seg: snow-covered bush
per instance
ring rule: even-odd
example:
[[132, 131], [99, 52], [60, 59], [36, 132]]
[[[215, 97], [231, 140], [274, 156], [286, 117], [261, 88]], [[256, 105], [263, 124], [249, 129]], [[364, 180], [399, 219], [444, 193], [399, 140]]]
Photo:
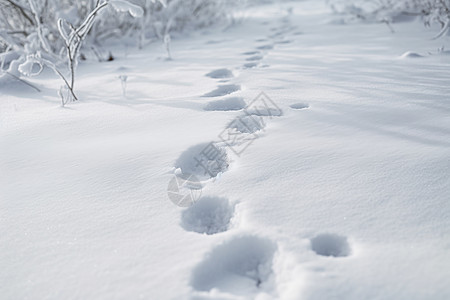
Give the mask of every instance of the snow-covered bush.
[[77, 99], [73, 90], [75, 71], [78, 60], [96, 56], [100, 62], [108, 59], [103, 48], [107, 40], [119, 43], [134, 41], [139, 48], [151, 41], [158, 40], [164, 43], [170, 58], [170, 46], [171, 34], [207, 26], [226, 19], [239, 0], [83, 0], [0, 0], [0, 64], [2, 73], [6, 71], [17, 76], [31, 76], [39, 74], [44, 66], [52, 68], [61, 76], [72, 98]]
[[441, 32], [436, 36], [441, 36], [447, 33], [450, 23], [450, 0], [350, 0], [327, 0], [331, 7], [336, 13], [345, 14], [350, 14], [356, 19], [372, 22], [383, 22], [388, 24], [408, 18], [413, 17], [421, 17], [425, 25], [429, 26], [436, 23], [441, 26]]

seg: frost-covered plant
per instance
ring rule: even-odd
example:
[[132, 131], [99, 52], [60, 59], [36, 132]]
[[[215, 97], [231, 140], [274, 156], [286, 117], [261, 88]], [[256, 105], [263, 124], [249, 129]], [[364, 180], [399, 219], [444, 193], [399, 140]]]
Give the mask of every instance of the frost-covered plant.
[[353, 16], [357, 19], [373, 22], [382, 22], [389, 24], [406, 17], [421, 17], [425, 25], [429, 26], [436, 23], [441, 26], [441, 30], [436, 37], [444, 36], [448, 31], [450, 26], [450, 0], [350, 0], [327, 0], [331, 7], [336, 13], [345, 14], [349, 14]]
[[241, 0], [82, 0], [0, 0], [0, 57], [2, 68], [17, 77], [38, 75], [45, 65], [54, 70], [64, 80], [64, 87], [59, 91], [63, 98], [63, 104], [68, 101], [77, 99], [74, 89], [75, 79], [75, 70], [79, 59], [89, 58], [89, 53], [93, 53], [102, 61], [106, 60], [100, 50], [106, 39], [112, 39], [118, 42], [128, 39], [136, 39], [140, 48], [149, 41], [159, 40], [163, 42], [169, 58], [171, 58], [170, 40], [179, 32], [207, 26], [222, 20], [226, 20], [235, 4]]
[[121, 75], [118, 77], [121, 82], [122, 91], [124, 99], [125, 97], [126, 99], [126, 88], [128, 76], [126, 75]]
[[[52, 61], [45, 59], [36, 60], [36, 57], [32, 57], [31, 61], [27, 58], [26, 62], [20, 66], [31, 65], [28, 69], [31, 69], [33, 64], [41, 62], [52, 69], [61, 77], [66, 86], [62, 86], [59, 92], [63, 106], [70, 101], [78, 100], [78, 99], [74, 91], [75, 77], [75, 70], [77, 65], [80, 49], [85, 38], [94, 24], [96, 18], [102, 9], [109, 5], [113, 6], [116, 10], [129, 12], [134, 17], [140, 17], [143, 15], [143, 11], [140, 7], [123, 0], [108, 0], [102, 1], [98, 0], [96, 5], [80, 25], [76, 28], [65, 19], [59, 18], [57, 22], [58, 30], [63, 40], [66, 53], [66, 62], [70, 73], [67, 78]], [[45, 50], [50, 49], [45, 44], [46, 41], [43, 35], [40, 39]], [[30, 0], [30, 6], [32, 6], [32, 0]], [[64, 92], [68, 90], [68, 94]], [[24, 71], [23, 74], [27, 75]]]
[[85, 38], [92, 27], [100, 11], [108, 5], [113, 6], [118, 11], [125, 12], [129, 12], [132, 17], [142, 17], [144, 11], [140, 7], [123, 0], [107, 0], [102, 2], [97, 1], [97, 4], [84, 20], [79, 27], [75, 28], [68, 21], [61, 18], [58, 21], [58, 31], [63, 39], [66, 52], [66, 60], [70, 74], [68, 79], [62, 74], [54, 64], [49, 61], [46, 61], [46, 65], [50, 66], [63, 80], [65, 84], [65, 88], [67, 88], [71, 97], [65, 99], [63, 91], [60, 89], [60, 97], [61, 95], [63, 105], [70, 100], [77, 100], [74, 90], [75, 76], [75, 71], [80, 49]]

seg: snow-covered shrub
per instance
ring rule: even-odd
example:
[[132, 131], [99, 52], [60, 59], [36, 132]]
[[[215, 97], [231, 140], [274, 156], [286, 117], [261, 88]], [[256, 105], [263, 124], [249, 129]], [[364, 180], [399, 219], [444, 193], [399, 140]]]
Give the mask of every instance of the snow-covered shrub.
[[[227, 19], [231, 11], [240, 0], [82, 0], [0, 0], [0, 71], [14, 73], [15, 76], [28, 76], [37, 75], [44, 65], [54, 69], [63, 79], [72, 98], [76, 99], [73, 89], [74, 71], [79, 59], [89, 58], [95, 55], [99, 61], [107, 60], [104, 50], [100, 51], [107, 40], [119, 43], [126, 40], [127, 44], [134, 40], [139, 47], [150, 41], [159, 40], [164, 43], [170, 59], [170, 46], [171, 34], [207, 26]], [[68, 73], [64, 70], [67, 65]]]
[[441, 36], [447, 33], [450, 25], [450, 0], [350, 0], [327, 0], [331, 7], [336, 13], [352, 15], [356, 19], [372, 22], [383, 22], [388, 24], [408, 18], [415, 17], [421, 17], [425, 25], [429, 26], [436, 23], [441, 26], [441, 32], [436, 36]]

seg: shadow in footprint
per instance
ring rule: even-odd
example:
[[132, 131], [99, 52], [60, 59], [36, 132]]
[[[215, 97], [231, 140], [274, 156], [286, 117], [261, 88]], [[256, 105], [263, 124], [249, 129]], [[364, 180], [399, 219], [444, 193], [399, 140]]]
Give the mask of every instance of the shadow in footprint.
[[258, 61], [262, 59], [263, 59], [263, 57], [259, 55], [255, 55], [250, 57], [249, 57], [245, 60], [250, 61]]
[[253, 62], [251, 63], [245, 63], [243, 66], [244, 69], [248, 69], [257, 67], [258, 65], [258, 63], [257, 62]]
[[214, 248], [194, 270], [192, 275], [191, 282], [192, 287], [198, 291], [209, 291], [213, 289], [236, 295], [241, 295], [249, 299], [256, 294], [263, 291], [270, 292], [273, 284], [272, 261], [277, 248], [275, 243], [267, 239], [252, 235], [243, 235], [245, 236], [236, 237]]
[[325, 256], [342, 257], [347, 256], [351, 254], [351, 250], [350, 246], [346, 237], [335, 234], [325, 233], [326, 234], [321, 234], [311, 239], [311, 249], [319, 255]]
[[249, 52], [244, 52], [241, 54], [246, 55], [253, 55], [261, 53], [258, 51], [247, 51]]
[[246, 103], [242, 97], [230, 97], [225, 99], [208, 102], [206, 106], [205, 105], [204, 110], [209, 111], [233, 111], [240, 110], [246, 107]]
[[230, 84], [228, 85], [222, 85], [220, 86], [216, 89], [210, 92], [203, 95], [203, 97], [215, 97], [224, 96], [240, 90], [241, 89], [240, 85]]
[[205, 75], [206, 76], [212, 78], [218, 79], [229, 78], [233, 77], [233, 73], [229, 69], [223, 68], [221, 69], [217, 69], [210, 72]]
[[283, 40], [279, 41], [276, 41], [275, 44], [288, 44], [292, 42], [291, 40]]
[[228, 158], [226, 150], [215, 143], [211, 142], [212, 143], [204, 143], [191, 147], [181, 154], [175, 163], [174, 167], [181, 170], [181, 174], [191, 174], [195, 176], [200, 180], [205, 180], [216, 177], [220, 173], [225, 172], [229, 166]]
[[294, 109], [299, 110], [307, 108], [309, 108], [309, 105], [304, 103], [298, 103], [290, 105], [291, 108]]
[[277, 32], [271, 35], [269, 35], [269, 38], [276, 38], [281, 36], [285, 34], [285, 32], [283, 31], [279, 31], [281, 32]]
[[242, 133], [254, 133], [258, 131], [263, 129], [265, 126], [265, 124], [262, 118], [256, 118], [249, 115], [245, 115], [247, 116], [240, 116], [236, 118], [228, 124], [227, 128], [231, 129], [235, 129], [237, 132]]
[[206, 44], [218, 44], [224, 42], [224, 40], [210, 40], [205, 43]]
[[269, 50], [273, 49], [273, 45], [263, 45], [258, 47], [257, 48], [257, 49], [262, 50]]
[[182, 214], [181, 225], [185, 230], [205, 234], [210, 235], [226, 231], [229, 229], [231, 220], [234, 215], [235, 206], [230, 204], [228, 200], [224, 198], [212, 197], [203, 197], [188, 209], [184, 210]]

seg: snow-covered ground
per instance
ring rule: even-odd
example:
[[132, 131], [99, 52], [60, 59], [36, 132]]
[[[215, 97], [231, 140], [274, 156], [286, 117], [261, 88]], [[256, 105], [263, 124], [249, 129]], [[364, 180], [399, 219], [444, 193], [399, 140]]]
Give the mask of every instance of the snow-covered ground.
[[[342, 24], [320, 0], [257, 6], [247, 11], [237, 24], [225, 30], [214, 28], [172, 41], [172, 61], [166, 61], [162, 46], [153, 44], [141, 51], [118, 47], [114, 52], [117, 60], [105, 63], [81, 63], [76, 84], [81, 101], [61, 107], [56, 93], [61, 81], [49, 72], [31, 81], [42, 90], [41, 94], [13, 80], [1, 83], [0, 117], [0, 299], [450, 299], [450, 57], [436, 51], [449, 39], [430, 40], [434, 32], [418, 22], [397, 24], [393, 35], [385, 24]], [[167, 190], [176, 173], [194, 173], [204, 184], [200, 200], [186, 209], [171, 203]], [[211, 145], [220, 150], [219, 169], [211, 175], [201, 172], [195, 160], [204, 148]], [[273, 110], [269, 116], [254, 111], [247, 117], [243, 109], [263, 91], [283, 113]], [[118, 77], [128, 75], [125, 97]], [[230, 132], [245, 140], [226, 144]], [[424, 56], [403, 55], [407, 50]]]

